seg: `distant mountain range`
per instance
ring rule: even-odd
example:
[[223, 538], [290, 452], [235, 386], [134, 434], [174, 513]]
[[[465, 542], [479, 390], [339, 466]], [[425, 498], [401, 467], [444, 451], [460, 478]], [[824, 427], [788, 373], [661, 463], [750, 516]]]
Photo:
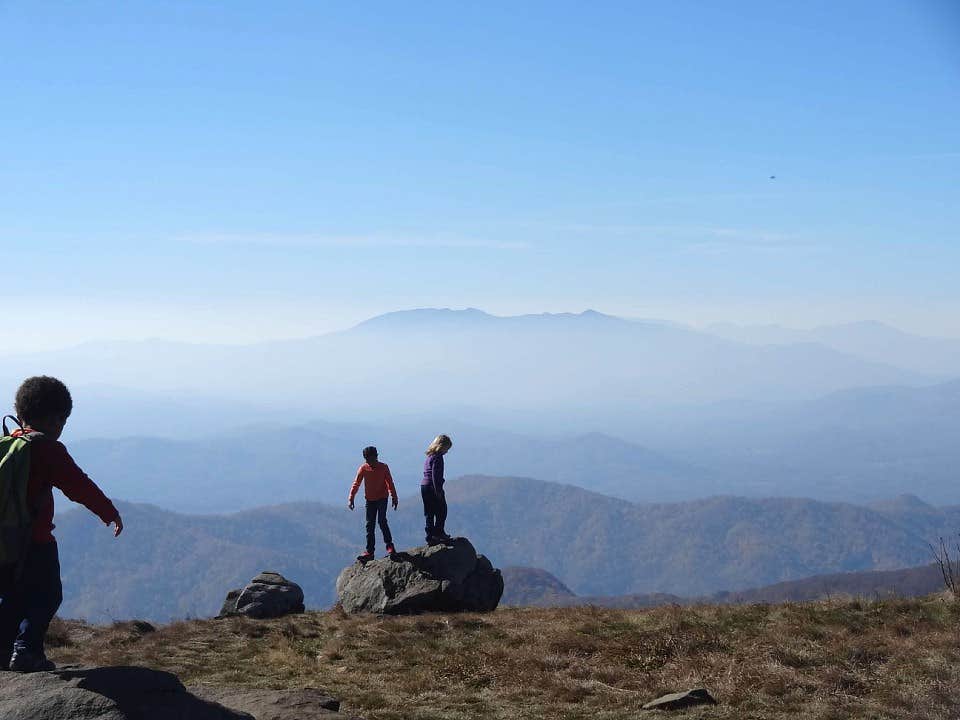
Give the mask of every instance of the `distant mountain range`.
[[[919, 565], [930, 560], [928, 543], [960, 529], [960, 508], [935, 508], [909, 496], [871, 508], [796, 499], [755, 500], [727, 497], [676, 504], [639, 505], [569, 486], [530, 480], [471, 476], [449, 481], [450, 531], [468, 536], [499, 567], [524, 565], [542, 568], [560, 578], [578, 595], [616, 595], [662, 593], [688, 597], [761, 586], [829, 573], [895, 569]], [[158, 620], [215, 614], [226, 592], [265, 568], [280, 571], [303, 586], [311, 607], [331, 605], [335, 575], [360, 551], [363, 535], [361, 513], [318, 503], [296, 503], [218, 516], [186, 516], [143, 505], [121, 505], [127, 530], [117, 541], [83, 509], [57, 516], [66, 594], [62, 615], [100, 620], [136, 617]], [[399, 512], [389, 514], [399, 546], [405, 547], [421, 543], [420, 503], [403, 500]]]
[[402, 493], [417, 494], [424, 447], [437, 432], [446, 432], [455, 438], [448, 465], [455, 474], [520, 475], [572, 484], [607, 495], [639, 502], [673, 502], [726, 494], [754, 497], [795, 496], [864, 503], [910, 491], [939, 503], [960, 503], [960, 381], [922, 388], [891, 387], [847, 390], [784, 410], [723, 421], [704, 414], [682, 427], [671, 427], [666, 418], [643, 434], [656, 445], [650, 447], [597, 432], [549, 437], [491, 429], [452, 418], [413, 416], [391, 423], [310, 423], [291, 426], [265, 417], [261, 423], [227, 433], [184, 432], [181, 438], [107, 437], [68, 443], [78, 462], [114, 496], [185, 512], [230, 512], [271, 503], [310, 500], [339, 503], [361, 459], [360, 448], [374, 443], [391, 466]]
[[960, 375], [960, 367], [947, 352], [937, 373], [896, 366], [894, 348], [889, 357], [862, 356], [818, 342], [773, 345], [739, 341], [665, 323], [627, 320], [594, 312], [497, 317], [475, 310], [416, 310], [382, 315], [346, 331], [305, 339], [232, 347], [159, 341], [91, 343], [57, 352], [0, 356], [0, 384], [13, 388], [23, 376], [43, 372], [59, 375], [78, 388], [109, 386], [131, 392], [135, 398], [156, 397], [164, 431], [173, 410], [159, 408], [168, 402], [186, 409], [205, 403], [218, 408], [231, 426], [244, 408], [257, 407], [300, 421], [305, 414], [365, 421], [404, 414], [452, 412], [504, 429], [598, 430], [613, 434], [639, 420], [660, 415], [665, 409], [734, 401], [738, 403], [797, 402], [851, 387], [928, 384]]
[[[81, 464], [115, 496], [185, 512], [224, 512], [301, 500], [338, 502], [365, 445], [378, 444], [406, 493], [415, 493], [422, 448], [438, 431], [455, 436], [450, 472], [525, 476], [563, 482], [636, 502], [675, 502], [725, 493], [752, 497], [791, 496], [864, 503], [910, 491], [938, 504], [960, 503], [960, 369], [952, 350], [956, 341], [919, 338], [872, 322], [821, 329], [803, 335], [767, 332], [776, 343], [654, 321], [632, 321], [595, 312], [495, 317], [477, 309], [403, 311], [374, 318], [349, 330], [313, 338], [235, 347], [162, 342], [92, 343], [60, 352], [0, 356], [0, 383], [12, 390], [24, 375], [45, 371], [63, 376], [73, 387], [77, 404], [65, 437]], [[908, 356], [930, 358], [930, 367], [897, 361]]]
[[[213, 437], [170, 439], [127, 437], [84, 440], [69, 444], [75, 458], [110, 494], [136, 502], [146, 502], [182, 512], [230, 512], [274, 503], [316, 499], [336, 505], [343, 502], [361, 459], [361, 448], [375, 443], [383, 460], [390, 465], [401, 495], [418, 494], [425, 448], [439, 430], [435, 422], [411, 420], [404, 426], [382, 427], [359, 424], [314, 423], [296, 427], [277, 425], [257, 426]], [[673, 501], [716, 494], [725, 488], [713, 482], [707, 471], [627, 442], [597, 433], [553, 439], [497, 431], [456, 423], [440, 426], [453, 437], [455, 444], [447, 463], [449, 473], [464, 472], [495, 475], [522, 474], [583, 486], [601, 493], [638, 501]]]
[[709, 325], [707, 331], [730, 340], [761, 345], [785, 345], [807, 343], [817, 343], [838, 351], [866, 359], [934, 375], [958, 376], [960, 365], [960, 339], [926, 337], [908, 333], [879, 322], [864, 321], [819, 327], [807, 330], [791, 329], [776, 325], [744, 326], [729, 323]]
[[945, 587], [940, 568], [936, 563], [898, 570], [835, 573], [732, 592], [723, 591], [700, 597], [690, 598], [661, 593], [637, 594], [614, 596], [577, 596], [552, 574], [539, 568], [511, 567], [503, 571], [505, 588], [501, 604], [515, 606], [558, 607], [593, 606], [626, 609], [636, 609], [675, 604], [736, 604], [800, 602], [842, 597], [856, 597], [868, 599], [895, 597], [922, 597], [944, 591]]

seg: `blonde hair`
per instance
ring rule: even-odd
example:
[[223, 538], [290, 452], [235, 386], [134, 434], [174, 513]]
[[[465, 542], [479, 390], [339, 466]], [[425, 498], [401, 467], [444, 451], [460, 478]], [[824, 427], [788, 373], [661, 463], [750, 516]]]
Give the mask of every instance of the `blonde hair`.
[[449, 450], [452, 446], [452, 441], [449, 436], [440, 433], [432, 442], [424, 453], [429, 456], [434, 455], [445, 450]]

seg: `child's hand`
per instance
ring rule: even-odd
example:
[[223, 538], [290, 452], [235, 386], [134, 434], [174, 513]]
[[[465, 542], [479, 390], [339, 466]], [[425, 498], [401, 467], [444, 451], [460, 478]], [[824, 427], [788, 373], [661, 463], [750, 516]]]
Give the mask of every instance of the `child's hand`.
[[348, 507], [351, 511], [354, 510], [354, 501], [350, 500], [348, 504]]
[[394, 510], [397, 510], [398, 506], [398, 499], [399, 498], [395, 497], [392, 500], [392, 506]]
[[114, 520], [110, 524], [115, 526], [114, 532], [114, 536], [117, 537], [122, 533], [123, 529], [123, 523], [120, 515], [118, 514]]

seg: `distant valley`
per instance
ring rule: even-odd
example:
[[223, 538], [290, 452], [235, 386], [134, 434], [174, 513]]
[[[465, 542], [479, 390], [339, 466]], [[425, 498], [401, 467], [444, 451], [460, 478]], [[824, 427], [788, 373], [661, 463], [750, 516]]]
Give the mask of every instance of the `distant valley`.
[[414, 492], [422, 446], [439, 431], [455, 436], [452, 472], [533, 477], [564, 482], [637, 502], [674, 502], [716, 495], [793, 496], [864, 503], [911, 491], [936, 504], [960, 503], [960, 379], [959, 341], [915, 336], [878, 323], [858, 323], [804, 331], [726, 326], [699, 330], [663, 322], [630, 320], [593, 312], [496, 317], [478, 310], [422, 309], [385, 314], [344, 331], [311, 338], [233, 347], [156, 341], [90, 343], [63, 351], [0, 356], [0, 383], [12, 390], [24, 375], [43, 372], [60, 375], [72, 386], [77, 404], [65, 438], [82, 464], [116, 496], [186, 512], [226, 512], [286, 501], [338, 502], [363, 445], [378, 444], [408, 490]]
[[79, 463], [113, 495], [182, 512], [205, 513], [230, 512], [278, 502], [315, 501], [339, 504], [361, 459], [360, 448], [375, 443], [404, 493], [417, 493], [424, 447], [438, 431], [451, 434], [455, 444], [448, 463], [451, 473], [525, 476], [572, 484], [593, 491], [638, 502], [674, 502], [720, 495], [759, 497], [790, 496], [863, 503], [911, 492], [939, 504], [960, 503], [960, 486], [955, 469], [960, 466], [960, 381], [922, 388], [886, 387], [843, 391], [778, 412], [725, 420], [705, 412], [674, 428], [667, 418], [641, 432], [651, 446], [596, 432], [550, 436], [496, 430], [456, 418], [410, 417], [403, 423], [346, 423], [314, 422], [291, 426], [270, 418], [227, 433], [187, 432], [176, 438], [127, 437], [121, 427], [103, 426], [103, 438], [77, 440], [68, 444]]
[[[936, 508], [906, 497], [873, 508], [796, 499], [748, 499], [727, 497], [677, 504], [634, 504], [565, 485], [522, 479], [472, 476], [450, 480], [451, 532], [466, 535], [500, 567], [522, 565], [543, 568], [562, 580], [576, 595], [616, 595], [662, 593], [688, 597], [755, 587], [829, 573], [897, 569], [929, 562], [927, 542], [960, 529], [960, 508]], [[240, 585], [262, 569], [278, 570], [303, 585], [310, 607], [324, 607], [334, 602], [333, 583], [341, 568], [352, 561], [362, 544], [362, 515], [337, 507], [316, 503], [296, 503], [219, 516], [186, 516], [143, 505], [122, 505], [127, 530], [118, 541], [82, 509], [62, 514], [57, 521], [67, 594], [62, 615], [100, 620], [139, 617], [158, 620], [215, 614], [228, 588]], [[400, 546], [422, 543], [420, 504], [407, 496], [390, 519]]]

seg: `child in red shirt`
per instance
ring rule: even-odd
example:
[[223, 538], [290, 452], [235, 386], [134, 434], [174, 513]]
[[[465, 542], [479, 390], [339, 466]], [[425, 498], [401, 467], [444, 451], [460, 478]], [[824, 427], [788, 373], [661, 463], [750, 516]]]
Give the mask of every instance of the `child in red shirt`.
[[40, 376], [26, 379], [18, 390], [15, 401], [17, 419], [23, 428], [12, 433], [29, 441], [30, 466], [27, 490], [27, 503], [33, 515], [30, 542], [21, 562], [0, 566], [0, 668], [23, 672], [54, 669], [54, 665], [45, 657], [44, 642], [48, 627], [62, 601], [62, 587], [57, 543], [53, 535], [54, 501], [52, 489], [57, 487], [71, 500], [84, 505], [107, 525], [115, 525], [115, 537], [123, 531], [123, 524], [118, 510], [94, 482], [77, 466], [59, 439], [72, 408], [72, 398], [66, 386], [56, 378]]
[[361, 483], [363, 483], [366, 502], [366, 551], [357, 558], [362, 562], [374, 559], [375, 543], [375, 525], [378, 523], [383, 535], [387, 553], [392, 557], [396, 554], [390, 529], [387, 520], [387, 497], [391, 497], [394, 510], [398, 508], [398, 498], [389, 468], [386, 464], [379, 461], [377, 447], [369, 446], [363, 449], [363, 456], [366, 462], [359, 467], [355, 480], [350, 490], [348, 506], [350, 510], [354, 510], [354, 499]]

